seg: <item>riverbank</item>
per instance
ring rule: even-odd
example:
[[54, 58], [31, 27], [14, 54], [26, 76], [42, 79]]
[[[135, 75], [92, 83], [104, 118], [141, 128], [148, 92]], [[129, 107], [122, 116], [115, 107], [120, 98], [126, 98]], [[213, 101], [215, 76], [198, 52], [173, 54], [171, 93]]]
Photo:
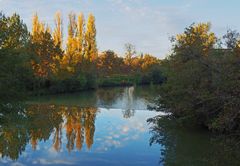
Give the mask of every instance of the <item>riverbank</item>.
[[109, 87], [107, 88], [120, 87], [134, 86], [155, 85], [159, 85], [163, 82], [164, 78], [160, 77], [157, 80], [149, 76], [148, 75], [148, 79], [146, 79], [146, 76], [136, 75], [135, 76], [131, 75], [116, 75], [112, 76], [108, 76], [97, 78], [91, 79], [91, 83], [88, 83], [88, 81], [79, 79], [69, 79], [54, 81], [41, 82], [39, 86], [39, 88], [33, 88], [35, 89], [27, 93], [31, 96], [41, 95], [56, 94], [73, 93], [80, 92], [90, 90], [96, 90], [94, 89]]

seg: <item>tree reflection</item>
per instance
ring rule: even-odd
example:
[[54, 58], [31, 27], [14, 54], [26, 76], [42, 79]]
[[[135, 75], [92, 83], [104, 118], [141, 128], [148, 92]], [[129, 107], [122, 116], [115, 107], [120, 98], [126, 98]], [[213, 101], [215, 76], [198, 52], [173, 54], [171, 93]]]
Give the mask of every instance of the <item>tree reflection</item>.
[[123, 97], [124, 89], [125, 88], [101, 88], [103, 89], [98, 89], [96, 92], [97, 97], [100, 104], [101, 105], [103, 105], [107, 107], [112, 106], [116, 101], [122, 97]]
[[5, 105], [1, 105], [0, 108], [1, 115], [0, 116], [0, 124], [1, 122], [0, 129], [0, 152], [3, 158], [4, 157], [9, 157], [14, 160], [16, 160], [23, 151], [24, 151], [29, 139], [28, 130], [26, 126], [27, 126], [27, 121], [26, 112], [22, 106], [21, 104], [9, 104]]
[[129, 118], [133, 116], [134, 116], [135, 112], [136, 111], [132, 108], [134, 108], [133, 102], [134, 94], [133, 96], [135, 88], [132, 86], [133, 87], [127, 87], [125, 90], [125, 94], [124, 92], [125, 96], [126, 100], [127, 98], [126, 103], [126, 108], [127, 109], [123, 110], [123, 117], [125, 118]]
[[[135, 112], [133, 103], [134, 97], [134, 89], [135, 89], [132, 85], [131, 87], [121, 88], [113, 88], [115, 89], [110, 88], [98, 89], [96, 95], [97, 93], [97, 96], [99, 103], [105, 107], [110, 107], [119, 100], [121, 100], [125, 99], [126, 101], [123, 102], [124, 106], [121, 103], [121, 107], [124, 107], [122, 113], [124, 118], [129, 118], [133, 116], [134, 116]], [[126, 102], [126, 106], [125, 104]]]
[[66, 147], [70, 153], [74, 148], [81, 150], [83, 146], [84, 140], [84, 136], [87, 148], [90, 149], [93, 143], [95, 128], [95, 120], [97, 112], [97, 108], [90, 108], [70, 107], [51, 105], [32, 105], [24, 107], [20, 105], [2, 105], [0, 112], [0, 152], [2, 155], [2, 157], [8, 157], [14, 160], [18, 159], [19, 155], [24, 151], [27, 144], [30, 143], [33, 150], [37, 150], [37, 145], [39, 141], [45, 141], [49, 140], [50, 136], [53, 135], [53, 140], [52, 147], [58, 152], [61, 150], [62, 146], [63, 133], [66, 133], [67, 142]]
[[90, 149], [93, 143], [93, 139], [95, 130], [95, 119], [97, 111], [97, 109], [95, 108], [82, 108], [80, 109], [76, 107], [72, 107], [68, 112], [65, 108], [64, 114], [66, 119], [65, 127], [66, 129], [66, 136], [68, 141], [67, 144], [67, 148], [69, 152], [74, 149], [74, 144], [76, 144], [76, 149], [81, 150], [84, 138], [84, 132], [85, 134], [85, 142], [88, 148], [89, 149]]
[[54, 130], [56, 128], [60, 125], [59, 124], [63, 122], [61, 115], [58, 112], [58, 110], [56, 106], [52, 105], [32, 105], [28, 107], [27, 110], [26, 114], [28, 119], [27, 120], [29, 125], [28, 130], [32, 147], [35, 151], [38, 142], [43, 140], [44, 141], [48, 140], [51, 134]]
[[182, 127], [176, 122], [174, 120], [167, 117], [156, 117], [148, 120], [152, 125], [150, 132], [151, 132], [150, 145], [157, 144], [161, 145], [160, 165], [169, 166], [189, 166], [187, 165], [196, 166], [203, 166], [201, 165], [210, 166], [222, 166], [229, 165], [234, 166], [240, 165], [239, 157], [240, 157], [239, 151], [239, 147], [236, 147], [236, 142], [231, 139], [223, 139], [218, 137], [214, 137], [205, 131], [200, 129]]
[[61, 150], [61, 146], [62, 142], [61, 143], [62, 133], [62, 129], [61, 131], [62, 125], [60, 124], [59, 126], [55, 128], [53, 142], [53, 147], [55, 150], [55, 151], [59, 152]]

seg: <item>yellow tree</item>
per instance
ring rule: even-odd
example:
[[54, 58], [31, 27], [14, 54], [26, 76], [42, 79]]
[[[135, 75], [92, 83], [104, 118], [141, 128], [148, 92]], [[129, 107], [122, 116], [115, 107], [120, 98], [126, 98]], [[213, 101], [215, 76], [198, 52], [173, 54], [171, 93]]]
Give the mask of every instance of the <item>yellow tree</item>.
[[76, 21], [76, 15], [74, 13], [70, 13], [69, 16], [68, 34], [67, 43], [66, 53], [63, 59], [63, 63], [66, 67], [68, 71], [73, 72], [74, 72], [74, 57], [76, 53], [77, 44], [76, 37], [77, 24]]
[[60, 54], [55, 55], [55, 60], [57, 61], [58, 67], [59, 69], [60, 67], [62, 62], [63, 56], [63, 23], [61, 15], [60, 11], [59, 13], [58, 11], [55, 15], [55, 28], [52, 35], [55, 46], [56, 47], [60, 50], [62, 51], [58, 53]]
[[61, 48], [62, 48], [63, 36], [63, 27], [62, 29], [63, 24], [61, 14], [62, 13], [58, 12], [55, 14], [55, 28], [53, 33], [53, 37], [54, 43], [55, 45], [60, 47]]
[[124, 64], [123, 59], [118, 57], [117, 54], [113, 53], [115, 52], [111, 50], [107, 50], [100, 54], [99, 55], [97, 61], [97, 70], [99, 75], [103, 75], [108, 76], [114, 74], [120, 73], [121, 69]]
[[160, 60], [153, 56], [149, 54], [145, 54], [142, 60], [141, 67], [142, 70], [145, 71], [151, 67], [155, 65], [160, 64]]
[[83, 13], [80, 13], [78, 17], [77, 26], [77, 36], [76, 34], [77, 40], [77, 49], [78, 55], [76, 60], [77, 62], [78, 63], [83, 61], [84, 50], [83, 49], [84, 41], [85, 25], [84, 17]]
[[[190, 51], [189, 55], [190, 54], [192, 54], [197, 51], [203, 55], [204, 56], [208, 55], [209, 51], [210, 50], [211, 50], [216, 42], [216, 37], [214, 33], [209, 31], [211, 27], [210, 23], [199, 23], [201, 24], [193, 25], [192, 25], [188, 28], [186, 28], [185, 32], [176, 36], [176, 41], [174, 50], [178, 52], [179, 50], [181, 51], [185, 49], [186, 50]], [[197, 55], [191, 55], [194, 56], [199, 56]]]
[[74, 13], [70, 13], [69, 16], [68, 34], [67, 43], [67, 47], [66, 54], [63, 59], [63, 62], [68, 70], [69, 71], [73, 73], [77, 71], [77, 67], [82, 63], [83, 59], [84, 51], [83, 47], [84, 43], [84, 34], [85, 30], [84, 23], [84, 16], [81, 12], [79, 15], [76, 21], [76, 16]]
[[87, 27], [87, 29], [85, 35], [85, 58], [90, 62], [92, 62], [96, 60], [98, 52], [97, 50], [96, 37], [96, 33], [95, 20], [95, 16], [94, 18], [93, 14], [90, 14], [88, 18]]
[[44, 23], [43, 23], [39, 21], [39, 18], [36, 12], [33, 17], [32, 24], [32, 32], [31, 37], [32, 35], [32, 41], [34, 41], [34, 42], [38, 40], [39, 40], [39, 35], [43, 32], [45, 31], [45, 27]]
[[31, 37], [31, 46], [30, 48], [32, 53], [34, 53], [35, 57], [32, 61], [32, 66], [36, 76], [49, 79], [49, 77], [50, 77], [56, 74], [58, 70], [58, 60], [57, 56], [61, 55], [62, 53], [61, 49], [55, 46], [54, 41], [50, 32], [50, 28], [44, 24], [45, 23], [39, 21], [38, 16], [36, 13], [33, 17], [33, 21]]

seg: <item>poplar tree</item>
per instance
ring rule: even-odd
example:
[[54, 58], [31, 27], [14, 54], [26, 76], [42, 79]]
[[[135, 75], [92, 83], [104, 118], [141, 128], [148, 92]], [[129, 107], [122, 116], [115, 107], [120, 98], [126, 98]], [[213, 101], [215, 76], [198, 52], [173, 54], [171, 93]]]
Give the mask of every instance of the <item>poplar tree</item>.
[[37, 41], [39, 38], [40, 33], [43, 32], [44, 32], [44, 24], [39, 21], [39, 18], [36, 12], [33, 17], [32, 24], [32, 31], [31, 35], [32, 39], [33, 42]]
[[59, 69], [61, 65], [63, 57], [63, 23], [61, 15], [60, 11], [59, 13], [58, 11], [55, 15], [55, 28], [52, 35], [53, 39], [56, 49], [58, 49], [59, 50], [54, 57], [55, 62], [56, 60], [57, 68]]
[[65, 54], [63, 61], [64, 59], [64, 63], [66, 66], [68, 71], [73, 72], [74, 72], [75, 57], [77, 48], [76, 32], [77, 30], [76, 15], [74, 13], [70, 13], [69, 16], [68, 34], [67, 43], [66, 56]]
[[78, 59], [78, 63], [80, 62], [82, 63], [84, 56], [83, 58], [84, 54], [84, 48], [83, 50], [84, 43], [85, 23], [84, 17], [83, 13], [80, 13], [78, 17], [77, 26], [77, 45]]
[[53, 37], [54, 43], [55, 45], [60, 47], [61, 48], [62, 48], [63, 36], [63, 26], [62, 28], [63, 24], [61, 14], [62, 13], [58, 12], [55, 14], [55, 29], [53, 33]]
[[87, 27], [87, 29], [85, 35], [85, 56], [88, 61], [91, 62], [95, 61], [97, 57], [98, 51], [97, 52], [96, 35], [95, 18], [93, 15], [94, 14], [90, 14], [88, 18]]

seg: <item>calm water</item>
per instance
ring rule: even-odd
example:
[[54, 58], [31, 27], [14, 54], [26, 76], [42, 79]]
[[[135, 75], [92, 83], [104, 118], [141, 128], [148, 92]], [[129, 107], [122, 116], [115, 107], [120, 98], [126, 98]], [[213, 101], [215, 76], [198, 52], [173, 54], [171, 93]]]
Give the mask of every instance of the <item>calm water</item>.
[[230, 149], [223, 143], [219, 141], [215, 141], [207, 132], [199, 130], [187, 130], [175, 125], [173, 122], [163, 118], [157, 121], [153, 118], [149, 124], [147, 120], [160, 114], [148, 111], [147, 107], [158, 94], [158, 87], [129, 87], [127, 88], [120, 88], [102, 89], [75, 94], [41, 97], [32, 99], [25, 104], [8, 105], [1, 109], [0, 120], [0, 151], [2, 158], [0, 161], [0, 165], [22, 166], [27, 165], [87, 165], [91, 166], [112, 165], [117, 166], [128, 165], [132, 166], [177, 165], [187, 166], [204, 165], [239, 165], [239, 155]]

